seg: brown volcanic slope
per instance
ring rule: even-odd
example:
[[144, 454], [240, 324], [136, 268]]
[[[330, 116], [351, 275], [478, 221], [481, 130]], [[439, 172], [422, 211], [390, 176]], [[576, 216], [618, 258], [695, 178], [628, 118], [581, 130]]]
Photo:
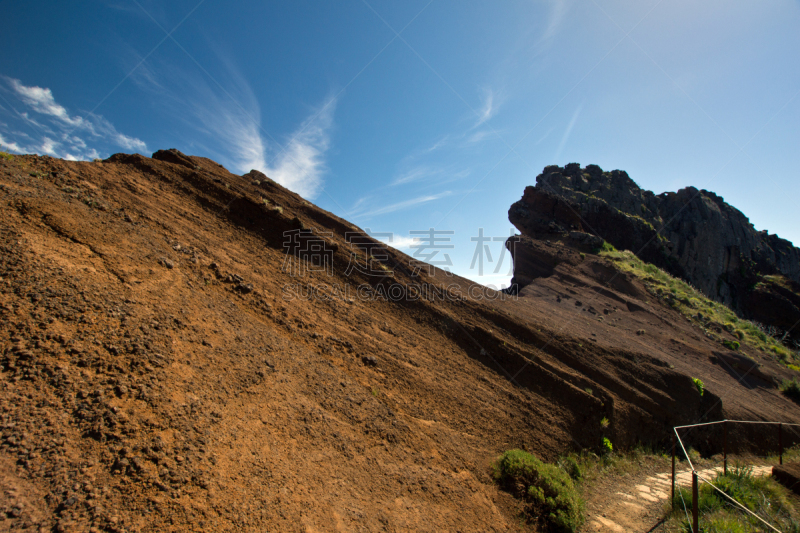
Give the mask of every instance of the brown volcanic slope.
[[[415, 273], [408, 256], [392, 250], [381, 260], [393, 276], [345, 275], [351, 253], [366, 254], [346, 242], [345, 233], [360, 230], [255, 173], [237, 177], [212, 161], [171, 151], [155, 153], [156, 159], [120, 154], [100, 163], [80, 163], [28, 156], [0, 159], [0, 364], [0, 530], [123, 531], [513, 531], [519, 528], [516, 503], [491, 482], [490, 463], [503, 450], [521, 446], [550, 461], [569, 449], [598, 448], [604, 435], [618, 446], [666, 442], [670, 425], [724, 416], [799, 421], [800, 410], [777, 393], [773, 382], [787, 373], [769, 359], [739, 383], [736, 362], [679, 316], [651, 299], [636, 280], [614, 275], [613, 266], [591, 255], [580, 262], [577, 252], [557, 243], [527, 242], [545, 272], [515, 298], [486, 291], [492, 300], [475, 298], [477, 285], [440, 271]], [[317, 287], [370, 285], [373, 295], [390, 286], [449, 287], [451, 296], [395, 302], [358, 296], [283, 299], [285, 285], [299, 283], [285, 269], [284, 232], [304, 228], [325, 230], [326, 247], [334, 252], [332, 277], [313, 271], [300, 281]], [[701, 376], [708, 389], [702, 398], [689, 377]], [[598, 423], [604, 416], [612, 422], [606, 431]]]

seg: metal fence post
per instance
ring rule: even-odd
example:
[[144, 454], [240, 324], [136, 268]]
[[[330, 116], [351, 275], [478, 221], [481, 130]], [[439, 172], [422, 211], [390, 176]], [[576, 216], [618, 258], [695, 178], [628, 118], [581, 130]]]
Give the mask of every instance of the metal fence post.
[[723, 423], [724, 429], [723, 454], [724, 468], [724, 475], [727, 475], [727, 453], [728, 431], [728, 425], [727, 420]]
[[671, 495], [672, 496], [671, 503], [674, 511], [675, 501], [674, 495], [675, 491], [675, 458], [676, 442], [676, 438], [673, 430], [672, 441], [672, 472]]
[[698, 506], [698, 480], [696, 471], [692, 470], [692, 481], [693, 503], [692, 501], [693, 509], [693, 530], [692, 528], [693, 533], [699, 533]]
[[782, 427], [782, 423], [779, 423], [779, 464], [782, 465], [783, 463], [783, 446]]

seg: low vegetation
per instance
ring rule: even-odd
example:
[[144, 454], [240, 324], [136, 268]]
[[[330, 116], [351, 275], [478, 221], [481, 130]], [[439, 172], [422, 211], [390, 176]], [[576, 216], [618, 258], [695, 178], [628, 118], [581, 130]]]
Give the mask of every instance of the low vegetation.
[[[733, 467], [725, 474], [720, 473], [710, 480], [725, 496], [706, 483], [700, 482], [698, 498], [699, 522], [700, 530], [708, 533], [723, 532], [746, 533], [767, 530], [761, 521], [732, 504], [731, 497], [781, 531], [799, 532], [800, 528], [797, 511], [791, 503], [788, 490], [770, 477], [753, 475], [752, 467]], [[670, 522], [667, 529], [672, 530], [690, 531], [690, 526], [687, 520], [687, 511], [691, 517], [692, 492], [690, 488], [682, 487], [676, 490]]]
[[779, 390], [788, 398], [800, 404], [800, 383], [794, 378], [790, 380], [784, 380], [779, 387]]
[[609, 438], [603, 437], [602, 442], [603, 440], [603, 449], [606, 454], [612, 453], [613, 451], [613, 445]]
[[707, 336], [716, 340], [732, 350], [738, 350], [740, 346], [739, 342], [723, 338], [720, 333], [724, 330], [753, 347], [773, 355], [783, 364], [795, 366], [797, 355], [770, 335], [764, 326], [753, 322], [741, 319], [727, 306], [711, 300], [698, 290], [685, 281], [674, 277], [652, 264], [644, 262], [629, 251], [619, 251], [599, 250], [599, 255], [613, 261], [619, 269], [633, 274], [642, 280], [649, 291], [661, 299], [668, 305], [682, 313], [704, 331]]
[[11, 160], [15, 157], [13, 155], [9, 153], [4, 151], [0, 151], [0, 159]]
[[736, 341], [724, 340], [722, 342], [723, 345], [731, 350], [735, 351], [739, 349], [740, 347], [740, 343]]
[[[556, 532], [577, 532], [585, 520], [584, 503], [571, 476], [563, 469], [556, 465], [542, 462], [530, 453], [520, 450], [511, 450], [504, 453], [495, 464], [494, 478], [503, 488], [513, 493], [527, 504], [524, 513], [527, 522], [537, 524], [542, 530]], [[576, 462], [572, 467], [577, 468]]]
[[593, 250], [595, 254], [596, 253], [600, 253], [604, 252], [609, 253], [616, 253], [617, 251], [615, 247], [610, 243], [604, 240], [601, 246]]
[[774, 284], [789, 290], [792, 290], [791, 286], [789, 282], [785, 276], [779, 275], [765, 275], [761, 277], [763, 280], [756, 283], [755, 288], [757, 289], [770, 283]]
[[703, 381], [698, 378], [692, 378], [692, 380], [701, 396], [703, 396], [704, 392], [704, 385]]
[[[667, 470], [670, 464], [670, 457], [665, 452], [641, 447], [625, 452], [614, 452], [610, 440], [606, 439], [610, 447], [601, 446], [597, 453], [584, 450], [580, 453], [573, 453], [560, 457], [555, 464], [544, 463], [531, 454], [520, 450], [507, 451], [494, 464], [494, 479], [504, 488], [526, 503], [523, 520], [545, 531], [574, 531], [585, 522], [585, 505], [583, 496], [592, 492], [595, 482], [607, 476], [630, 476], [642, 469]], [[559, 497], [551, 497], [550, 503], [541, 504], [541, 500], [529, 494], [528, 488], [534, 484], [548, 486], [542, 491], [559, 492]], [[700, 463], [699, 454], [690, 448], [689, 454]], [[561, 510], [553, 512], [553, 508]]]

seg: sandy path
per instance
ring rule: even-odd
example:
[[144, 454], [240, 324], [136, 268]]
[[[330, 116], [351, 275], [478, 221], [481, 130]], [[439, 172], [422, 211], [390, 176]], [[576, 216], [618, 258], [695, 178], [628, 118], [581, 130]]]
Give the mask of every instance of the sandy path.
[[[664, 504], [669, 501], [671, 490], [671, 472], [666, 472], [650, 476], [629, 485], [616, 487], [615, 498], [611, 498], [607, 506], [590, 518], [584, 531], [589, 532], [631, 532], [640, 533], [653, 531], [658, 525], [663, 512]], [[676, 474], [676, 485], [691, 487], [691, 470], [683, 470]], [[721, 466], [698, 471], [700, 476], [709, 479], [723, 470]], [[771, 475], [772, 466], [753, 466], [753, 475]]]

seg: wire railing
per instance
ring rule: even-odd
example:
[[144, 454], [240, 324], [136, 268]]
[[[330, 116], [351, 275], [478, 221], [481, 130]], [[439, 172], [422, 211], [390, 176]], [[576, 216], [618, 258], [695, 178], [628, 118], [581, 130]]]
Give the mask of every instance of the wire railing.
[[762, 421], [748, 421], [722, 420], [713, 422], [693, 424], [673, 427], [674, 432], [672, 446], [672, 476], [671, 489], [672, 505], [675, 506], [676, 469], [676, 451], [678, 444], [690, 466], [692, 478], [692, 517], [690, 522], [688, 508], [681, 489], [679, 494], [687, 520], [691, 525], [693, 533], [699, 533], [699, 507], [698, 503], [699, 497], [698, 480], [707, 484], [722, 495], [730, 505], [745, 512], [758, 520], [771, 530], [780, 533], [778, 529], [718, 487], [711, 481], [701, 476], [695, 467], [680, 435], [679, 430], [723, 424], [723, 474], [727, 476], [728, 468], [728, 430], [729, 424], [762, 424], [778, 427], [778, 452], [779, 464], [783, 465], [784, 447], [784, 425], [788, 428], [800, 427], [800, 424]]

